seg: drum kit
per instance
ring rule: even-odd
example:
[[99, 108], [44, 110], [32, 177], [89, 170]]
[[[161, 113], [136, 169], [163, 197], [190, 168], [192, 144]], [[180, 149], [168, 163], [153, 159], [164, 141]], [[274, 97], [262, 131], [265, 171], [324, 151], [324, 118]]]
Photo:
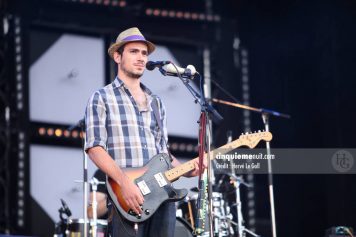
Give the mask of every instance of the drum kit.
[[107, 230], [108, 224], [107, 220], [97, 219], [97, 211], [96, 213], [97, 208], [96, 193], [98, 185], [103, 185], [106, 183], [99, 181], [93, 177], [90, 182], [92, 188], [93, 194], [93, 200], [92, 204], [93, 214], [93, 219], [88, 219], [85, 224], [85, 219], [79, 218], [81, 219], [71, 219], [71, 212], [65, 201], [61, 199], [62, 206], [59, 210], [60, 221], [55, 224], [55, 230], [54, 237], [82, 237], [86, 235], [86, 234], [91, 237], [108, 237], [108, 232]]
[[[184, 199], [176, 203], [176, 214], [175, 237], [190, 237], [197, 236], [206, 237], [210, 236], [219, 237], [227, 237], [236, 236], [235, 226], [238, 224], [233, 219], [230, 207], [235, 205], [230, 205], [227, 200], [230, 192], [223, 192], [220, 190], [212, 193], [212, 199], [211, 203], [213, 214], [213, 234], [209, 236], [209, 228], [205, 227], [204, 232], [200, 234], [194, 233], [195, 222], [199, 211], [197, 208], [198, 196], [196, 187], [191, 190], [192, 195], [189, 195]], [[93, 237], [105, 237], [109, 236], [107, 232], [108, 226], [107, 220], [99, 219], [88, 219], [86, 225], [83, 218], [75, 219], [71, 219], [71, 212], [65, 201], [61, 199], [62, 206], [59, 210], [60, 221], [55, 224], [55, 230], [54, 237], [83, 237], [85, 226], [87, 227], [88, 236]], [[92, 189], [94, 193], [96, 189], [95, 186], [102, 183], [97, 181], [91, 181]]]
[[[197, 199], [198, 195], [192, 195], [177, 203], [176, 216], [177, 222], [175, 236], [189, 237], [193, 236], [194, 222], [197, 218], [198, 211], [197, 208]], [[234, 232], [232, 225], [233, 221], [233, 217], [230, 212], [230, 208], [227, 204], [223, 198], [223, 194], [219, 192], [213, 192], [212, 204], [214, 217], [213, 219], [214, 231], [213, 236], [220, 237], [233, 236]], [[206, 230], [200, 236], [209, 236], [209, 234], [206, 227]], [[179, 227], [183, 222], [183, 226], [177, 228], [177, 224]], [[181, 228], [185, 228], [184, 230]]]

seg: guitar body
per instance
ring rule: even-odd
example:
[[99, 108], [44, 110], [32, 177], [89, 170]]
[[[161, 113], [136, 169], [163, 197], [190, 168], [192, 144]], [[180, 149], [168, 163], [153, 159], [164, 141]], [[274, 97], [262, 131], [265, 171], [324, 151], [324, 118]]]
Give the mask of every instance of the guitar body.
[[[198, 158], [192, 160], [171, 169], [171, 164], [169, 156], [166, 154], [158, 154], [151, 159], [147, 165], [141, 168], [132, 168], [124, 170], [125, 174], [137, 185], [143, 195], [145, 200], [142, 207], [143, 213], [139, 216], [129, 208], [126, 202], [122, 197], [122, 192], [120, 186], [115, 181], [108, 177], [107, 176], [106, 184], [109, 196], [118, 212], [122, 214], [123, 217], [132, 222], [143, 222], [152, 216], [163, 202], [170, 201], [177, 201], [182, 199], [187, 195], [188, 191], [185, 189], [174, 189], [171, 183], [178, 179], [181, 176], [190, 171], [195, 169], [195, 162]], [[247, 146], [251, 148], [255, 147], [260, 140], [270, 141], [273, 135], [269, 132], [259, 132], [255, 133], [241, 135], [238, 139], [217, 149], [223, 149], [227, 152], [241, 146]], [[214, 154], [213, 150], [210, 154]]]
[[130, 209], [122, 197], [120, 186], [113, 180], [107, 177], [107, 188], [110, 198], [114, 204], [119, 213], [123, 215], [128, 220], [132, 222], [143, 222], [152, 216], [163, 202], [170, 201], [177, 201], [182, 199], [187, 195], [188, 191], [185, 189], [175, 189], [170, 181], [169, 182], [164, 173], [165, 172], [170, 169], [170, 157], [166, 154], [158, 154], [151, 159], [147, 165], [141, 168], [132, 168], [125, 170], [125, 174], [138, 186], [145, 199], [142, 208], [143, 212], [139, 216]]

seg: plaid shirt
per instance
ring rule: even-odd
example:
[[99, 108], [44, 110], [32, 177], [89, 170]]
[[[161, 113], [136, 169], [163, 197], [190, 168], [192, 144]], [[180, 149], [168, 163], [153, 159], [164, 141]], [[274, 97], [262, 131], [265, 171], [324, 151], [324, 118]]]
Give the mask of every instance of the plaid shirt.
[[152, 95], [152, 92], [141, 83], [141, 87], [147, 96], [148, 106], [146, 110], [140, 110], [133, 97], [122, 81], [117, 76], [112, 83], [93, 93], [88, 103], [85, 116], [86, 126], [86, 144], [85, 148], [86, 152], [90, 147], [100, 146], [104, 148], [120, 167], [139, 167], [143, 166], [155, 155], [163, 152], [167, 153], [167, 150], [152, 109], [151, 102], [155, 103], [154, 98], [157, 98], [158, 102], [159, 110], [162, 121], [164, 133], [166, 140], [168, 139], [166, 125], [166, 114], [164, 106], [161, 100], [157, 97]]

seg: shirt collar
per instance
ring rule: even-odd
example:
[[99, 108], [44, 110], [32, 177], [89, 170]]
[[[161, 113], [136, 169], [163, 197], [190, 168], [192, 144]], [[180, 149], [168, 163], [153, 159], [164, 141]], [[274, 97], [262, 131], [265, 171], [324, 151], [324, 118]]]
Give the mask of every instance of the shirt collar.
[[[124, 82], [116, 76], [116, 77], [112, 83], [113, 87], [116, 88], [114, 87], [118, 88], [121, 88], [125, 86]], [[146, 87], [143, 83], [140, 83], [141, 88], [149, 95], [152, 95], [152, 91]]]

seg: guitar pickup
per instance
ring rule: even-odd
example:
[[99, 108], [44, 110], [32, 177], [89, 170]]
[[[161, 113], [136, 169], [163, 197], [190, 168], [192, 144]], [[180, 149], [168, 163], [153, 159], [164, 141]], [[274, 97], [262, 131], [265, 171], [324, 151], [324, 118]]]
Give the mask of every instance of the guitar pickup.
[[137, 185], [143, 195], [146, 195], [150, 193], [151, 191], [144, 180], [143, 180], [139, 182], [138, 181]]

